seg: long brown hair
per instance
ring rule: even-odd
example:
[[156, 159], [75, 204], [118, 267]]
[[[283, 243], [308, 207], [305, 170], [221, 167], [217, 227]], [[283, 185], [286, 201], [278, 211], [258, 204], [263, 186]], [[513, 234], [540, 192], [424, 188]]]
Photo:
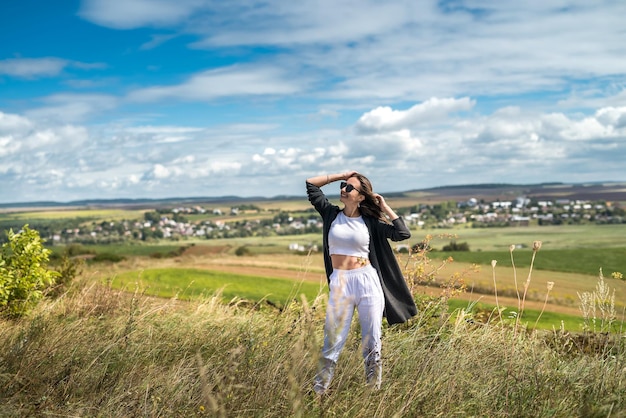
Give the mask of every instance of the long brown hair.
[[351, 177], [356, 177], [359, 181], [361, 185], [360, 190], [365, 199], [360, 203], [360, 210], [362, 214], [378, 219], [385, 220], [382, 211], [380, 207], [377, 203], [373, 193], [373, 188], [371, 183], [369, 179], [360, 173], [356, 173]]

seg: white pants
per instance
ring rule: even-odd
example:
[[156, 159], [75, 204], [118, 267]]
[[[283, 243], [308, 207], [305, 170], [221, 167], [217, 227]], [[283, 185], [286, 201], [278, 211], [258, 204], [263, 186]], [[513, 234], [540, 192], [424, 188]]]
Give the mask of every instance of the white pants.
[[382, 377], [381, 346], [382, 319], [384, 308], [384, 297], [377, 272], [370, 264], [361, 268], [350, 270], [336, 270], [331, 274], [329, 284], [330, 290], [324, 332], [324, 340], [318, 372], [315, 378], [314, 389], [317, 393], [324, 393], [328, 388], [332, 379], [337, 361], [348, 337], [354, 310], [356, 306], [361, 327], [362, 339], [361, 343], [367, 384], [379, 389]]

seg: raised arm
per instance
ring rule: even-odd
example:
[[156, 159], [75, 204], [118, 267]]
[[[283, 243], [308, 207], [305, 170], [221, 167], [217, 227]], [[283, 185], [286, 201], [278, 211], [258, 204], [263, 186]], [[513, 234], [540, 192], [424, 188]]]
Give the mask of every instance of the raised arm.
[[321, 187], [330, 183], [341, 180], [346, 180], [358, 172], [354, 171], [348, 171], [343, 173], [338, 173], [332, 174], [320, 175], [309, 178], [306, 181], [318, 187]]
[[374, 194], [377, 203], [380, 207], [384, 214], [388, 217], [391, 222], [391, 224], [384, 223], [382, 222], [378, 224], [384, 231], [385, 236], [393, 241], [401, 241], [410, 238], [411, 234], [403, 219], [388, 205], [383, 197], [379, 194]]

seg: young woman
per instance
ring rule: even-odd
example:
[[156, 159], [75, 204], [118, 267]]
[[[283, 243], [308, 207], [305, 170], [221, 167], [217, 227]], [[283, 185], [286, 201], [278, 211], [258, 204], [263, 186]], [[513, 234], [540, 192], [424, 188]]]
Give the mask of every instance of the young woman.
[[[306, 180], [308, 199], [323, 218], [323, 246], [325, 266], [330, 291], [324, 330], [324, 340], [318, 372], [315, 378], [314, 389], [316, 393], [323, 394], [327, 391], [333, 376], [337, 361], [346, 341], [355, 307], [357, 308], [362, 334], [362, 350], [367, 384], [378, 389], [382, 379], [381, 345], [382, 317], [386, 317], [389, 324], [403, 323], [418, 312], [388, 240], [399, 241], [410, 238], [410, 232], [403, 221], [389, 206], [380, 194], [374, 193], [370, 181], [364, 176], [354, 171], [344, 173], [315, 176]], [[320, 187], [340, 180], [340, 198], [343, 208], [330, 203]]]

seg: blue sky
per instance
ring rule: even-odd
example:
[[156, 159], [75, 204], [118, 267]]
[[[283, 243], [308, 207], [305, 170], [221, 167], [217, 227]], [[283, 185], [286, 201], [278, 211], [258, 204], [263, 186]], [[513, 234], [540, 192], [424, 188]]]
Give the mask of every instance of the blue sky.
[[297, 1], [133, 0], [36, 1], [22, 0], [1, 3], [0, 9], [0, 203], [101, 198], [146, 198], [236, 195], [253, 196], [304, 195], [304, 179], [315, 174], [356, 170], [368, 175], [379, 193], [473, 183], [512, 183], [626, 181], [626, 1], [551, 0], [520, 2], [473, 0], [434, 1], [304, 0]]

